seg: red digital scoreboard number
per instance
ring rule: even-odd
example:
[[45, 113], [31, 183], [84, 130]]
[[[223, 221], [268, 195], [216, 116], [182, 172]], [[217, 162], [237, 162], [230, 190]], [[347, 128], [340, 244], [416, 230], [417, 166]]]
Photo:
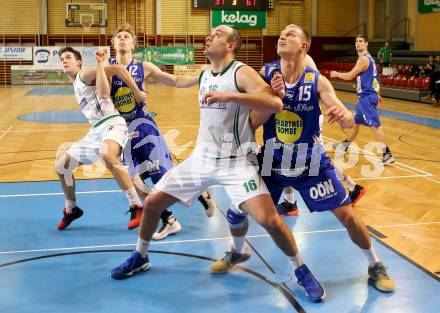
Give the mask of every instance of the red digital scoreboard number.
[[215, 10], [246, 10], [263, 11], [274, 8], [275, 0], [193, 0], [193, 8], [207, 8]]

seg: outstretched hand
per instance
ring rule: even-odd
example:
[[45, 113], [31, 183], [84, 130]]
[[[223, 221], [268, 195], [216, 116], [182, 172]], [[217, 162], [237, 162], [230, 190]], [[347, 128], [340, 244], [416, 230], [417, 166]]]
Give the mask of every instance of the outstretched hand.
[[206, 104], [210, 105], [214, 103], [224, 103], [229, 102], [229, 93], [225, 92], [224, 92], [212, 91], [214, 92], [209, 92], [205, 93], [202, 99], [202, 103], [206, 103]]
[[326, 113], [327, 115], [327, 122], [330, 124], [337, 123], [341, 125], [342, 127], [347, 128], [351, 128], [354, 124], [354, 119], [352, 114], [348, 111], [336, 105], [329, 108]]
[[100, 63], [105, 62], [108, 58], [108, 53], [106, 49], [99, 49], [96, 53], [95, 55], [96, 59], [97, 62]]
[[137, 103], [146, 102], [147, 97], [147, 93], [143, 91], [138, 92], [140, 93], [135, 93], [135, 98]]
[[273, 90], [277, 95], [280, 99], [282, 99], [286, 96], [284, 80], [283, 77], [280, 72], [276, 71], [271, 81], [271, 86]]
[[380, 108], [382, 106], [383, 102], [383, 97], [382, 99], [381, 95], [378, 94], [378, 103], [377, 108]]

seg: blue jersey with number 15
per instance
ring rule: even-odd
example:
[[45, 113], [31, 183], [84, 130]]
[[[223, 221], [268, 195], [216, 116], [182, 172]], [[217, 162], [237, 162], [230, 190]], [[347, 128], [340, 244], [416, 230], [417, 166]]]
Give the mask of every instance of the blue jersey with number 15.
[[[272, 115], [264, 125], [263, 136], [266, 151], [269, 144], [275, 144], [272, 168], [279, 168], [289, 166], [294, 169], [297, 158], [310, 161], [316, 145], [320, 143], [320, 119], [321, 111], [319, 106], [318, 93], [318, 80], [320, 73], [309, 67], [307, 67], [296, 84], [292, 85], [288, 84], [285, 87], [286, 95], [283, 100], [283, 109], [282, 111]], [[264, 65], [264, 78], [269, 84], [276, 72], [282, 73], [280, 61], [276, 61]], [[291, 161], [287, 163], [285, 153], [288, 156], [292, 155]]]

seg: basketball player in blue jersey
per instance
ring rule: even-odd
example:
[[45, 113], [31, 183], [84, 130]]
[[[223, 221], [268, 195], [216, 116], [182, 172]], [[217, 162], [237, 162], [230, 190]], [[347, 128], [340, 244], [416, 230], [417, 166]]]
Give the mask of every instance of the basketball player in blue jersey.
[[273, 89], [283, 101], [283, 110], [275, 114], [265, 114], [255, 111], [251, 112], [251, 124], [255, 127], [264, 124], [263, 134], [264, 144], [259, 155], [259, 159], [261, 174], [274, 201], [278, 201], [284, 186], [291, 186], [299, 192], [311, 212], [331, 211], [346, 228], [353, 242], [359, 246], [365, 254], [369, 262], [368, 272], [377, 289], [386, 292], [394, 291], [394, 282], [389, 276], [383, 264], [377, 256], [372, 246], [367, 229], [361, 218], [354, 212], [350, 204], [350, 200], [330, 160], [326, 155], [320, 137], [321, 129], [319, 99], [327, 108], [328, 123], [338, 122], [342, 127], [351, 127], [354, 123], [353, 116], [336, 96], [334, 89], [328, 80], [317, 71], [304, 65], [304, 56], [308, 49], [310, 34], [299, 26], [291, 24], [282, 31], [278, 43], [277, 53], [282, 59], [264, 66], [264, 78], [270, 82]]
[[[129, 167], [129, 171], [133, 178], [139, 195], [143, 200], [149, 191], [142, 181], [150, 177], [154, 185], [173, 165], [169, 149], [156, 123], [148, 110], [145, 102], [137, 103], [130, 88], [118, 76], [112, 76], [111, 95], [116, 107], [129, 126], [129, 131], [131, 138], [124, 153], [124, 161]], [[116, 57], [110, 60], [110, 64], [118, 64], [125, 67], [136, 82], [139, 89], [143, 90], [149, 78], [159, 83], [182, 88], [192, 86], [198, 83], [198, 77], [175, 76], [162, 71], [155, 65], [149, 62], [142, 62], [133, 58], [132, 54], [136, 44], [136, 38], [133, 28], [128, 24], [117, 29], [112, 39], [116, 53]], [[153, 236], [153, 240], [159, 240], [181, 231], [181, 225], [168, 209], [161, 214], [162, 226]], [[212, 216], [215, 207], [215, 203], [206, 190], [198, 199], [204, 207], [207, 216]], [[142, 209], [137, 207], [134, 211], [131, 207], [131, 229], [138, 226], [141, 219]]]
[[350, 72], [344, 73], [332, 71], [330, 73], [331, 78], [337, 78], [350, 81], [357, 77], [357, 88], [358, 101], [354, 115], [355, 119], [355, 125], [351, 130], [347, 137], [337, 148], [344, 151], [347, 151], [351, 142], [355, 139], [359, 132], [360, 124], [371, 128], [377, 140], [383, 144], [383, 150], [382, 163], [385, 165], [396, 162], [387, 144], [385, 134], [381, 125], [377, 108], [382, 101], [379, 92], [380, 86], [377, 69], [374, 59], [368, 52], [368, 41], [366, 37], [362, 35], [357, 35], [355, 42], [355, 46], [358, 54], [358, 58], [356, 64]]
[[116, 109], [110, 98], [110, 88], [107, 76], [118, 74], [134, 91], [138, 99], [144, 99], [144, 93], [139, 90], [134, 81], [125, 68], [107, 65], [105, 61], [106, 57], [105, 51], [100, 51], [96, 53], [97, 64], [96, 68], [81, 69], [82, 63], [81, 53], [70, 47], [66, 47], [59, 51], [63, 71], [72, 83], [78, 104], [82, 112], [92, 126], [88, 133], [82, 138], [76, 142], [64, 153], [57, 155], [56, 168], [65, 196], [65, 206], [62, 219], [58, 225], [58, 230], [65, 230], [74, 220], [80, 218], [84, 212], [76, 205], [75, 180], [72, 173], [80, 164], [90, 164], [101, 158], [127, 197], [130, 206], [138, 209], [141, 205], [132, 181], [127, 171], [120, 162], [121, 153], [128, 140], [127, 125]]
[[[294, 194], [294, 189], [290, 186], [283, 189], [284, 196], [284, 200], [276, 206], [279, 214], [283, 216], [296, 216], [299, 212]], [[352, 205], [354, 205], [365, 195], [366, 189], [362, 186], [358, 184], [348, 175], [343, 172], [343, 170], [335, 166], [338, 175], [342, 180], [346, 184], [349, 191], [349, 196], [352, 202]], [[304, 64], [309, 67], [317, 71], [318, 71], [317, 67], [312, 57], [308, 54], [306, 54], [304, 60]], [[264, 79], [265, 71], [265, 67], [263, 66], [260, 70], [260, 74]], [[320, 119], [320, 124], [324, 123], [323, 122], [323, 115]], [[311, 42], [311, 38], [308, 43], [310, 49]]]

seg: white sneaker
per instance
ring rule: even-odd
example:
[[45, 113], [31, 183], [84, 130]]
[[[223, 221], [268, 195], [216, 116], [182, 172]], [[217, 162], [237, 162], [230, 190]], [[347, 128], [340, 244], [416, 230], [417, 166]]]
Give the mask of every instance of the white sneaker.
[[181, 231], [181, 226], [179, 222], [177, 221], [173, 215], [171, 215], [167, 220], [165, 224], [164, 222], [162, 226], [159, 230], [159, 231], [154, 233], [152, 237], [153, 240], [160, 240], [165, 238], [169, 235], [172, 235], [177, 233]]
[[205, 209], [205, 213], [207, 217], [212, 217], [216, 208], [216, 203], [211, 197], [210, 193], [208, 191], [204, 191], [198, 198], [198, 199], [204, 208]]

